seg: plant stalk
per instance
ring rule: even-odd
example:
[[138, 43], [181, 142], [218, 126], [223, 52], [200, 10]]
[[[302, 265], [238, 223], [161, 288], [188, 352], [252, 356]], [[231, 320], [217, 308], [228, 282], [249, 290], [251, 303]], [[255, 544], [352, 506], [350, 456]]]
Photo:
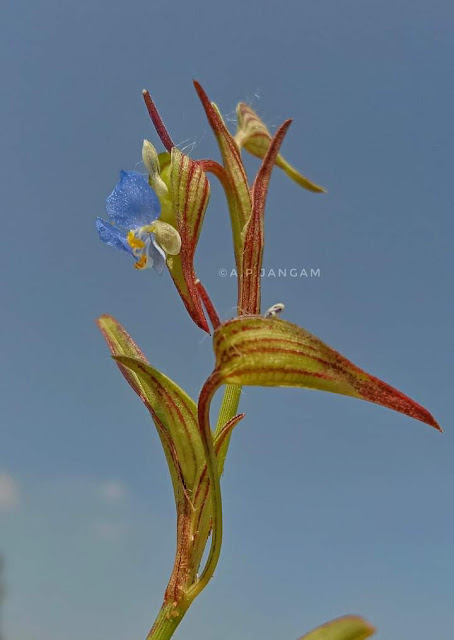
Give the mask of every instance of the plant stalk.
[[173, 603], [164, 603], [154, 623], [152, 628], [147, 636], [146, 640], [169, 640], [173, 635], [176, 629], [183, 618], [186, 611], [190, 603], [180, 604], [178, 608], [175, 607]]

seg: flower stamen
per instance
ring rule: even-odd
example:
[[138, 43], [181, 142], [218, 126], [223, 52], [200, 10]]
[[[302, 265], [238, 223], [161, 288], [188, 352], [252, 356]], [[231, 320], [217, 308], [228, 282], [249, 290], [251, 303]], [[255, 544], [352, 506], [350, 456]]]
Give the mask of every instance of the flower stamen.
[[132, 249], [142, 249], [145, 247], [145, 243], [139, 238], [138, 238], [136, 234], [136, 230], [130, 230], [127, 235], [127, 241], [129, 245], [130, 245]]
[[146, 254], [142, 254], [139, 259], [138, 259], [134, 265], [135, 268], [138, 269], [145, 269], [147, 266], [147, 256]]

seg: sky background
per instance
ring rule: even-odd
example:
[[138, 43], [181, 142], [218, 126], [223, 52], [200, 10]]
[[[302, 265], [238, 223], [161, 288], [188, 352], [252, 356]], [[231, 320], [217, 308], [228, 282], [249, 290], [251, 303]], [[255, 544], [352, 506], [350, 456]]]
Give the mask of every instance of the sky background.
[[[99, 0], [5, 0], [0, 37], [3, 92], [0, 103], [2, 200], [1, 300], [2, 408], [0, 464], [0, 549], [5, 561], [4, 639], [10, 640], [143, 640], [159, 608], [173, 561], [175, 516], [170, 482], [157, 435], [144, 407], [121, 378], [96, 327], [95, 318], [103, 312], [115, 315], [144, 349], [151, 362], [196, 397], [213, 364], [210, 340], [191, 323], [168, 275], [136, 272], [128, 258], [99, 243], [93, 225], [122, 168], [139, 170], [143, 137], [159, 144], [140, 97], [144, 86], [152, 92], [175, 141], [195, 157], [219, 156], [191, 82], [196, 77], [231, 122], [237, 101], [249, 101], [273, 130], [287, 116], [295, 119], [282, 151], [305, 174], [329, 189], [323, 197], [301, 190], [277, 169], [273, 176], [266, 217], [266, 268], [320, 269], [320, 278], [264, 278], [263, 305], [286, 302], [285, 318], [310, 330], [362, 367], [428, 406], [445, 430], [443, 435], [398, 413], [348, 398], [304, 390], [248, 388], [240, 405], [248, 415], [234, 434], [223, 481], [225, 532], [221, 561], [211, 584], [194, 605], [174, 637], [183, 640], [293, 640], [324, 621], [349, 612], [364, 615], [379, 628], [378, 640], [423, 640], [452, 636], [454, 431], [451, 406], [453, 382], [452, 217], [454, 7], [449, 0], [282, 0], [277, 3], [249, 0], [171, 2]], [[224, 320], [234, 315], [236, 281], [218, 273], [233, 266], [228, 215], [219, 186], [212, 182], [212, 197], [195, 264]]]

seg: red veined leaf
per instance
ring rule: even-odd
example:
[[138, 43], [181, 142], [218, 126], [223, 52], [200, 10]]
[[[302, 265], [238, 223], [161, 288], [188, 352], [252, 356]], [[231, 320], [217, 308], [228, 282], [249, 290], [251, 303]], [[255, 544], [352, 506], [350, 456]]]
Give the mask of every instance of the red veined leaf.
[[362, 370], [336, 351], [302, 328], [281, 319], [258, 316], [236, 318], [221, 325], [214, 333], [213, 341], [216, 358], [216, 375], [217, 383], [244, 385], [305, 387], [342, 394], [385, 406], [441, 430], [434, 418], [424, 407], [388, 384]]
[[252, 213], [244, 231], [244, 246], [242, 256], [242, 267], [239, 274], [238, 307], [244, 315], [260, 313], [261, 293], [261, 272], [264, 246], [264, 222], [265, 206], [269, 183], [273, 166], [283, 140], [292, 120], [287, 120], [277, 131], [269, 146], [255, 180], [252, 189]]

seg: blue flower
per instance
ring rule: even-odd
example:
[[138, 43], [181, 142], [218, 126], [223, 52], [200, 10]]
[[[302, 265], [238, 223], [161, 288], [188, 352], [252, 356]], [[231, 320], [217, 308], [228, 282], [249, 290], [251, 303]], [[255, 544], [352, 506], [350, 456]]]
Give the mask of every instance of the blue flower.
[[149, 185], [146, 179], [142, 174], [131, 171], [121, 171], [119, 181], [113, 191], [106, 200], [106, 210], [110, 220], [107, 222], [100, 218], [96, 218], [96, 226], [100, 239], [108, 245], [123, 251], [133, 256], [136, 260], [135, 267], [139, 269], [153, 267], [157, 273], [162, 274], [166, 260], [166, 253], [157, 242], [153, 232], [156, 228], [156, 222], [161, 210], [159, 199]]

